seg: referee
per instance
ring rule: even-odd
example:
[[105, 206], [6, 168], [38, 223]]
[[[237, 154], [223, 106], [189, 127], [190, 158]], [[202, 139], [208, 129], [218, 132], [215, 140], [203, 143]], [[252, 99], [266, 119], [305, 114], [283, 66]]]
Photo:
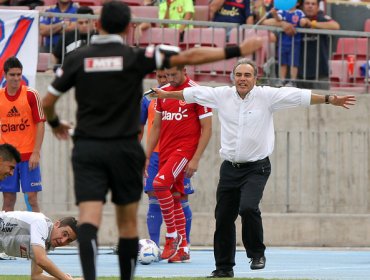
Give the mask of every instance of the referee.
[[91, 45], [77, 49], [66, 58], [62, 68], [56, 72], [56, 78], [48, 88], [48, 92], [42, 102], [48, 122], [58, 139], [68, 139], [70, 126], [59, 120], [55, 110], [56, 103], [61, 95], [74, 87], [78, 106], [77, 113], [77, 123], [74, 134], [74, 145], [72, 156], [76, 202], [79, 208], [78, 244], [84, 280], [96, 280], [96, 268], [95, 263], [97, 251], [97, 233], [101, 223], [103, 206], [108, 191], [112, 191], [112, 201], [116, 206], [116, 214], [119, 236], [118, 249], [121, 280], [133, 279], [138, 247], [137, 216], [138, 204], [142, 191], [142, 178], [145, 160], [145, 156], [138, 139], [140, 128], [139, 120], [143, 77], [157, 68], [170, 67], [187, 64], [198, 64], [251, 54], [263, 45], [260, 38], [249, 39], [238, 46], [224, 48], [197, 48], [177, 54], [177, 47], [159, 46], [150, 46], [145, 49], [132, 48], [124, 44], [123, 37], [128, 31], [131, 16], [129, 7], [122, 2], [113, 1], [104, 3], [97, 26], [100, 34], [91, 38]]

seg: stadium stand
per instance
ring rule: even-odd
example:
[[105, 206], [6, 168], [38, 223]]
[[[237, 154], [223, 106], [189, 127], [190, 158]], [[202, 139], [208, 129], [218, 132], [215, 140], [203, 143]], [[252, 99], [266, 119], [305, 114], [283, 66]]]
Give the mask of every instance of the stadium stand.
[[31, 9], [27, 6], [0, 6], [0, 9], [3, 10], [28, 10]]
[[193, 20], [198, 21], [209, 21], [209, 6], [204, 5], [202, 6], [197, 6], [195, 7], [195, 11]]
[[71, 0], [75, 3], [78, 3], [79, 6], [101, 6], [102, 4], [101, 0]]
[[93, 10], [95, 15], [101, 14], [100, 13], [100, 12], [102, 8], [102, 6], [90, 6]]
[[191, 29], [185, 29], [184, 40], [179, 46], [183, 49], [188, 49], [193, 47], [206, 46], [211, 46], [224, 47], [225, 45], [226, 32], [224, 28], [195, 28]]
[[368, 38], [343, 38], [343, 37], [338, 39], [336, 51], [337, 52], [333, 53], [332, 59], [336, 60], [337, 59], [346, 59], [347, 55], [355, 55], [357, 60], [358, 59], [366, 59], [366, 56], [368, 48]]
[[231, 59], [208, 64], [200, 65], [194, 67], [194, 77], [196, 81], [210, 81], [228, 84], [232, 83], [231, 82], [231, 80], [230, 75], [235, 64], [237, 60], [238, 59], [235, 58]]
[[144, 0], [121, 0], [121, 1], [126, 3], [127, 5], [132, 6], [142, 6], [144, 4], [143, 1]]
[[208, 6], [211, 1], [212, 0], [195, 0], [195, 4], [196, 6], [200, 6], [207, 5]]
[[370, 19], [367, 19], [364, 24], [364, 31], [366, 32], [370, 32]]
[[229, 46], [237, 45], [243, 40], [244, 36], [244, 34], [243, 29], [235, 27], [230, 31], [229, 41], [226, 44]]
[[141, 47], [145, 47], [151, 44], [164, 44], [178, 46], [179, 42], [179, 33], [177, 29], [172, 28], [168, 28], [152, 27], [142, 32], [142, 36], [139, 38], [138, 42], [134, 42], [134, 44]]
[[35, 9], [36, 10], [40, 12], [44, 12], [51, 7], [49, 6], [36, 6]]
[[52, 57], [50, 53], [39, 53], [38, 55], [37, 72], [44, 72], [50, 69], [51, 69], [51, 59]]
[[137, 17], [146, 18], [158, 18], [158, 6], [131, 6], [130, 8], [133, 16]]
[[348, 70], [348, 62], [344, 60], [330, 60], [329, 62], [330, 72], [329, 74], [331, 87], [335, 87], [348, 86], [349, 78], [347, 68]]
[[[44, 6], [50, 6], [55, 5], [57, 2], [57, 0], [44, 0]], [[46, 7], [48, 8], [50, 7]]]

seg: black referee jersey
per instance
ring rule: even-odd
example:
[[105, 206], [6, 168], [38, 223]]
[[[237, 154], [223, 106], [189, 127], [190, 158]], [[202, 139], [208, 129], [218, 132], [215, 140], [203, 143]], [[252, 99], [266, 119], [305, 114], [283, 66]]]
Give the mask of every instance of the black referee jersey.
[[153, 51], [150, 47], [146, 49], [134, 48], [124, 45], [122, 37], [116, 35], [100, 35], [91, 37], [91, 45], [76, 50], [67, 57], [61, 69], [57, 70], [56, 77], [48, 89], [50, 93], [57, 95], [64, 93], [74, 86], [78, 106], [76, 119], [77, 123], [74, 134], [75, 138], [104, 139], [115, 139], [136, 137], [139, 131], [140, 102], [142, 97], [142, 82], [145, 75], [152, 72], [156, 67]]

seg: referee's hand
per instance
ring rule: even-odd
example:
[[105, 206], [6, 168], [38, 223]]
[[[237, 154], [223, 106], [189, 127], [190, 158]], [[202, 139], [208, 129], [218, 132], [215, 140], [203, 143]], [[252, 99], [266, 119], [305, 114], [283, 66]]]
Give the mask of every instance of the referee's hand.
[[70, 131], [72, 130], [72, 126], [67, 122], [62, 120], [61, 122], [60, 120], [60, 125], [52, 129], [53, 134], [55, 135], [57, 139], [62, 140], [68, 140], [70, 137]]

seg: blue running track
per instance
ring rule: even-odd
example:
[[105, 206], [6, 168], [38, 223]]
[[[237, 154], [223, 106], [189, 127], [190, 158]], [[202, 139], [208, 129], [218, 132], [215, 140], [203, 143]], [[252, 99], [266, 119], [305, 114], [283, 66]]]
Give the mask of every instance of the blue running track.
[[[370, 280], [370, 250], [364, 249], [339, 249], [317, 248], [268, 248], [266, 252], [267, 263], [265, 270], [255, 271], [250, 270], [248, 260], [243, 251], [238, 251], [236, 256], [235, 277], [249, 277], [253, 278], [258, 277], [265, 278], [292, 279], [339, 280], [343, 279], [358, 280]], [[205, 277], [214, 269], [213, 250], [191, 250], [191, 263], [177, 264], [169, 264], [164, 261], [147, 265], [138, 264], [136, 272], [136, 276], [151, 277], [174, 277], [178, 276], [195, 277]], [[72, 248], [66, 249], [59, 249], [49, 254], [50, 258], [65, 272], [76, 276], [81, 275], [79, 261], [76, 249]], [[111, 249], [99, 249], [98, 264], [98, 276], [119, 276], [119, 271], [117, 260], [117, 256], [113, 254]], [[0, 261], [0, 275], [30, 275], [30, 261], [23, 259]]]

